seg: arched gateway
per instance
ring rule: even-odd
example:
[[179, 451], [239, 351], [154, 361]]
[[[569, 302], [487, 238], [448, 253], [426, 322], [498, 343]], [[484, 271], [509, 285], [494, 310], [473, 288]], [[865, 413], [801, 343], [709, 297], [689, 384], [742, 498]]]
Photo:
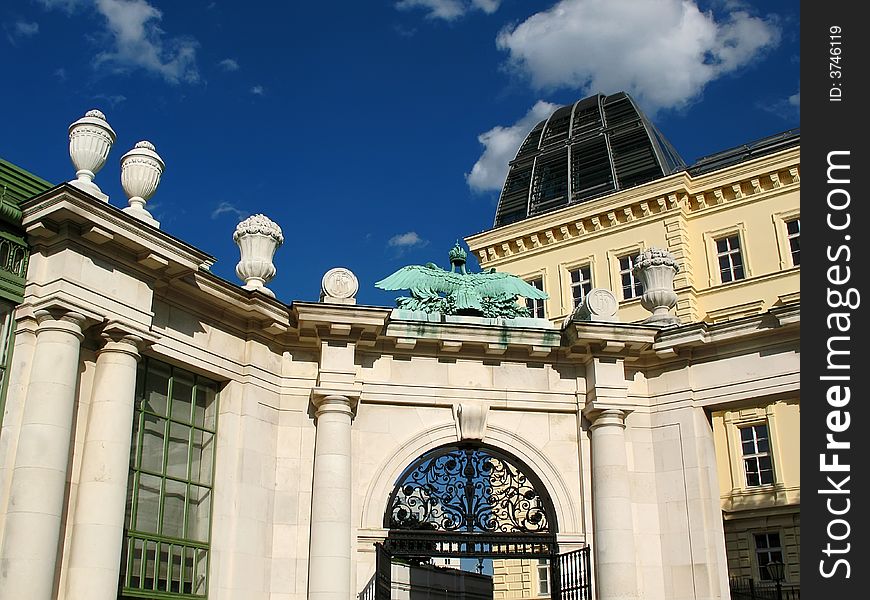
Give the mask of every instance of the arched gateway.
[[519, 459], [486, 444], [465, 442], [446, 445], [431, 450], [414, 461], [400, 476], [388, 500], [383, 524], [390, 531], [383, 544], [377, 544], [377, 561], [376, 574], [365, 595], [374, 596], [374, 600], [389, 600], [391, 591], [391, 559], [396, 558], [414, 562], [436, 557], [515, 559], [548, 559], [550, 567], [550, 594], [552, 599], [567, 598], [582, 600], [590, 597], [588, 547], [559, 556], [556, 538], [557, 522], [552, 500], [537, 475]]

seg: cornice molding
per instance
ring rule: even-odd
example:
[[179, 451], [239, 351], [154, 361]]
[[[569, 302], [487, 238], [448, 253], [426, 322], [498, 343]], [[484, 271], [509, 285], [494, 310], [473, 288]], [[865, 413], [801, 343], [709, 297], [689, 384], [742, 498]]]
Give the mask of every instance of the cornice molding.
[[468, 236], [465, 240], [482, 265], [496, 266], [519, 254], [530, 255], [536, 251], [595, 237], [669, 216], [681, 214], [689, 218], [713, 209], [749, 199], [755, 201], [770, 195], [800, 189], [800, 154], [798, 148], [766, 156], [694, 178], [684, 172], [591, 201], [573, 205], [509, 225]]

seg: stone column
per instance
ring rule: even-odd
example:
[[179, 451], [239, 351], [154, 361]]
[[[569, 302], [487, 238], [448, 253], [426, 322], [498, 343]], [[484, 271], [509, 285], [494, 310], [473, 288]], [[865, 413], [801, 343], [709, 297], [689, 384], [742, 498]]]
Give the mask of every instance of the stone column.
[[597, 596], [598, 600], [628, 600], [637, 598], [636, 564], [630, 493], [625, 444], [625, 411], [617, 409], [591, 410], [587, 415], [592, 422], [590, 433], [591, 437], [592, 489], [595, 563], [596, 567]]
[[79, 378], [80, 346], [86, 319], [82, 314], [69, 311], [59, 313], [39, 310], [35, 313], [38, 323], [30, 382], [26, 396], [13, 472], [5, 527], [0, 554], [0, 598], [26, 598], [30, 600], [50, 600], [53, 592], [61, 530], [61, 517], [64, 508], [73, 414]]
[[92, 398], [82, 455], [82, 464], [74, 517], [66, 598], [73, 600], [114, 600], [117, 596], [126, 504], [139, 343], [143, 341], [141, 337], [115, 330], [103, 332], [105, 343], [97, 355]]
[[351, 510], [352, 497], [351, 482], [351, 424], [357, 399], [349, 397], [342, 392], [332, 393], [315, 392], [313, 402], [316, 409], [316, 427], [314, 457], [310, 532], [308, 596], [309, 600], [348, 600], [352, 599], [351, 584], [351, 557], [352, 543]]

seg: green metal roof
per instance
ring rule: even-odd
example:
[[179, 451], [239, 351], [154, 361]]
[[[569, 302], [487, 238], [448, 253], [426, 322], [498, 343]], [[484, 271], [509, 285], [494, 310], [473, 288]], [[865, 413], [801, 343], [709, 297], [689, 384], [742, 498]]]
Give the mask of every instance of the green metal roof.
[[20, 203], [53, 187], [51, 183], [7, 161], [0, 158], [0, 219], [18, 224], [21, 218], [19, 207]]

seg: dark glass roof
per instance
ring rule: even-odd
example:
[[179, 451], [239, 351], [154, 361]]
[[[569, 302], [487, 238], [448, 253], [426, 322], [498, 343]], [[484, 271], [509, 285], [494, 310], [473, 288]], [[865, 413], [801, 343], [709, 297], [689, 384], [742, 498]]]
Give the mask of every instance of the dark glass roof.
[[551, 116], [534, 127], [520, 147], [510, 167], [500, 198], [495, 220], [496, 227], [643, 183], [685, 170], [686, 165], [675, 149], [640, 110], [630, 95], [621, 92], [610, 95], [599, 94], [559, 108]]
[[751, 142], [706, 156], [699, 159], [686, 170], [693, 176], [699, 175], [720, 169], [791, 147], [799, 145], [800, 141], [800, 128], [795, 128]]

